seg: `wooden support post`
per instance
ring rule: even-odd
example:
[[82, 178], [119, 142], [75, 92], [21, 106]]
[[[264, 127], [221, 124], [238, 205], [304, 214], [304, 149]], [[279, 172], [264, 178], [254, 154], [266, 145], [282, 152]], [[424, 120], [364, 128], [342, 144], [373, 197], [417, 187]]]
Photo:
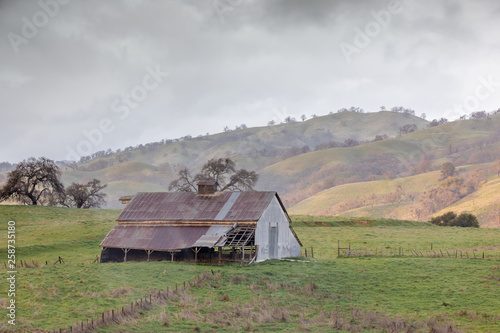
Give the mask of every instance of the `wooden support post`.
[[313, 246], [311, 246], [311, 257], [314, 258]]
[[122, 248], [122, 249], [124, 252], [124, 262], [128, 261], [127, 260], [127, 253], [128, 253], [130, 249], [126, 249]]
[[197, 263], [197, 259], [198, 253], [201, 249], [200, 247], [196, 247], [192, 250], [195, 252], [195, 264]]
[[222, 247], [218, 247], [218, 253], [219, 251], [218, 256], [218, 258], [219, 262], [218, 262], [220, 266], [222, 259]]
[[147, 254], [147, 260], [149, 263], [150, 259], [150, 254], [155, 250], [146, 250]]
[[307, 254], [307, 248], [304, 248], [305, 252], [305, 257], [307, 258], [308, 257]]
[[174, 262], [174, 251], [169, 251], [171, 255], [171, 262]]
[[245, 247], [243, 246], [241, 248], [242, 252], [241, 263], [242, 268], [244, 265], [245, 249]]

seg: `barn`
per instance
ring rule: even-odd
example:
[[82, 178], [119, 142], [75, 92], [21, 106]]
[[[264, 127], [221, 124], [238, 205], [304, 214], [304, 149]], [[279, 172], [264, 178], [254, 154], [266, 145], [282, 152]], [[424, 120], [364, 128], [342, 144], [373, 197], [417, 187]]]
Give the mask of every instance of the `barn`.
[[256, 191], [217, 192], [217, 182], [200, 182], [198, 186], [198, 192], [159, 192], [147, 193], [141, 192], [131, 197], [126, 197], [121, 200], [128, 204], [117, 219], [118, 224], [110, 231], [101, 243], [101, 262], [115, 261], [115, 262], [151, 260], [161, 260], [218, 263], [232, 261], [247, 263], [275, 258], [300, 256], [302, 245], [291, 225], [291, 221], [277, 193]]

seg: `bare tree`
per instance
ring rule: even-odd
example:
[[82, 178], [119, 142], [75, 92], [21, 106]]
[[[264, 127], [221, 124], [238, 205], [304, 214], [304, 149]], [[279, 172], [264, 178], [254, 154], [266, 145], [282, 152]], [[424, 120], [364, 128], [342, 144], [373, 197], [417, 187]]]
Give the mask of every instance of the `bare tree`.
[[221, 191], [228, 190], [233, 190], [233, 191], [237, 190], [241, 191], [246, 190], [253, 190], [254, 186], [258, 180], [258, 174], [254, 171], [248, 171], [244, 169], [236, 170], [236, 173], [230, 177], [229, 183], [222, 188]]
[[[171, 182], [169, 186], [169, 191], [186, 192], [190, 192], [197, 191], [196, 184], [201, 181], [214, 181], [219, 184], [221, 191], [230, 190], [252, 190], [258, 179], [258, 174], [253, 171], [248, 171], [244, 169], [236, 170], [236, 164], [231, 158], [219, 158], [217, 159], [212, 159], [206, 162], [199, 173], [192, 177], [188, 169], [186, 167], [178, 172], [179, 178]], [[226, 180], [229, 175], [229, 181]]]
[[8, 173], [8, 178], [6, 183], [0, 190], [0, 200], [2, 201], [11, 198], [21, 201], [25, 201], [34, 205], [38, 205], [41, 199], [48, 198], [53, 195], [57, 195], [64, 192], [64, 187], [60, 180], [60, 172], [59, 168], [54, 161], [44, 157], [36, 158], [32, 157], [17, 164], [16, 169]]
[[101, 184], [100, 180], [94, 179], [85, 184], [79, 184], [73, 182], [66, 190], [61, 204], [69, 207], [73, 207], [85, 209], [94, 208], [99, 208], [105, 204], [105, 198], [106, 194], [101, 192], [108, 184]]
[[236, 167], [235, 163], [232, 159], [228, 158], [220, 158], [218, 159], [212, 159], [208, 161], [204, 164], [200, 173], [195, 176], [195, 180], [200, 181], [205, 181], [212, 180], [217, 182], [221, 186], [226, 186], [225, 180], [226, 176], [230, 173], [234, 173], [236, 171], [235, 168]]
[[171, 182], [168, 188], [170, 190], [168, 191], [183, 192], [189, 192], [196, 191], [197, 189], [189, 171], [187, 168], [182, 168], [184, 169], [179, 170], [178, 174], [179, 178]]

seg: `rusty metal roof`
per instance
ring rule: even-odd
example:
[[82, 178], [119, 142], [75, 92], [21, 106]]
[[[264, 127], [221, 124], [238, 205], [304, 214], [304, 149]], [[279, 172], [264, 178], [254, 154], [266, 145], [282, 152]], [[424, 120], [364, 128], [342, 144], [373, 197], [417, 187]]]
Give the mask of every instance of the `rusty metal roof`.
[[167, 192], [137, 193], [119, 216], [117, 221], [220, 221], [227, 221], [231, 222], [242, 221], [258, 221], [266, 208], [274, 196], [277, 196], [276, 192], [265, 192], [249, 191], [247, 192], [222, 192], [211, 195], [199, 195], [193, 192], [179, 192], [173, 193]]
[[164, 251], [175, 250], [194, 247], [213, 247], [216, 242], [228, 231], [233, 227], [209, 226], [167, 226], [163, 225], [159, 226], [131, 225], [116, 225], [99, 245], [103, 247]]

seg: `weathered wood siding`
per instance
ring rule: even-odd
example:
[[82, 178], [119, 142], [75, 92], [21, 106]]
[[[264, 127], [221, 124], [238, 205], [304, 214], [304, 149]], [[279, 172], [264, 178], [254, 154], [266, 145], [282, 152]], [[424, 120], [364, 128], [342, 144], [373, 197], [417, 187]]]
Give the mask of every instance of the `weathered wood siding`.
[[269, 259], [300, 256], [300, 245], [293, 234], [290, 229], [288, 220], [276, 197], [274, 197], [257, 223], [255, 238], [255, 244], [258, 245], [258, 251], [257, 261], [261, 261]]

